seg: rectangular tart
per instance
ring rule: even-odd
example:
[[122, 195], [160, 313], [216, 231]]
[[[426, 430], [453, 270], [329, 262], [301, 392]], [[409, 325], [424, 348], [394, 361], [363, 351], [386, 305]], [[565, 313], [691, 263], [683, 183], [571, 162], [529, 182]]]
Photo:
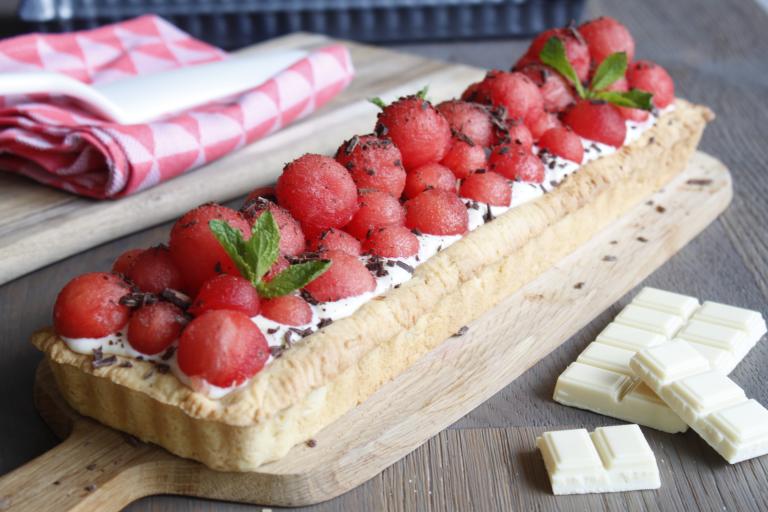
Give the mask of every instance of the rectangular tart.
[[455, 332], [549, 268], [683, 170], [700, 139], [706, 123], [715, 117], [708, 108], [677, 99], [674, 108], [665, 112], [638, 139], [611, 154], [585, 164], [552, 191], [535, 200], [516, 207], [470, 233], [417, 268], [411, 280], [366, 303], [352, 315], [323, 328], [289, 350], [253, 378], [244, 388], [214, 400], [185, 386], [173, 374], [157, 372], [145, 379], [153, 363], [133, 360], [133, 367], [110, 366], [94, 368], [92, 357], [75, 353], [49, 328], [35, 333], [31, 342], [44, 353], [63, 396], [74, 409], [105, 424], [161, 446], [180, 456], [197, 460], [216, 470], [253, 471], [263, 463], [281, 458], [291, 447], [308, 439], [361, 402]]

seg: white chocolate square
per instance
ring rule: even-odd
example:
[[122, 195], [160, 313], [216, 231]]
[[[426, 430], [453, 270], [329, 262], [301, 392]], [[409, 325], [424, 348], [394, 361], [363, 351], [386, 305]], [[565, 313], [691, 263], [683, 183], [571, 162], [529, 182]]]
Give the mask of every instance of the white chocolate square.
[[649, 287], [644, 287], [633, 300], [632, 303], [645, 307], [667, 312], [687, 320], [699, 306], [699, 300], [693, 297]]
[[[685, 377], [708, 371], [710, 367], [708, 360], [689, 344], [683, 341], [674, 341], [639, 351], [632, 360], [641, 362], [649, 374], [653, 375], [656, 380], [662, 386]], [[654, 386], [650, 386], [654, 391]]]
[[741, 330], [719, 324], [715, 324], [697, 319], [692, 319], [678, 332], [677, 337], [683, 339], [713, 346], [724, 350], [733, 351], [741, 350], [741, 347], [748, 344], [746, 333]]
[[637, 351], [647, 347], [657, 345], [666, 342], [667, 338], [661, 334], [615, 322], [611, 322], [597, 337], [595, 341], [606, 344], [624, 348], [628, 350]]
[[604, 344], [596, 341], [589, 344], [582, 353], [578, 356], [577, 361], [581, 363], [632, 376], [632, 372], [629, 367], [629, 362], [636, 352], [635, 351]]
[[766, 323], [760, 312], [714, 302], [706, 301], [702, 306], [695, 314], [693, 318], [711, 323], [715, 323], [742, 330], [746, 332], [754, 345], [766, 332]]
[[678, 394], [684, 404], [691, 408], [693, 416], [702, 416], [729, 405], [745, 401], [746, 397], [742, 389], [726, 376], [716, 371], [709, 371], [684, 378], [674, 382], [670, 386], [674, 393]]
[[547, 432], [537, 439], [537, 445], [542, 454], [554, 494], [577, 494], [601, 492], [610, 492], [660, 488], [658, 467], [652, 451], [637, 425], [624, 425], [612, 427], [597, 428], [591, 435], [584, 429]]
[[[630, 367], [659, 397], [709, 444], [729, 462], [733, 463], [768, 453], [768, 410], [753, 400], [748, 400], [739, 386], [726, 376], [715, 371], [703, 370], [693, 373], [687, 372], [692, 368], [701, 366], [696, 360], [702, 356], [692, 347], [684, 351], [685, 341], [674, 341], [667, 344], [649, 348], [637, 353], [630, 362]], [[686, 367], [686, 372], [675, 373], [675, 368]], [[659, 368], [673, 369], [669, 373], [659, 372]], [[674, 347], [665, 351], [666, 346]]]
[[619, 314], [615, 320], [618, 323], [658, 333], [668, 338], [672, 337], [684, 323], [684, 318], [670, 313], [633, 304], [628, 304]]

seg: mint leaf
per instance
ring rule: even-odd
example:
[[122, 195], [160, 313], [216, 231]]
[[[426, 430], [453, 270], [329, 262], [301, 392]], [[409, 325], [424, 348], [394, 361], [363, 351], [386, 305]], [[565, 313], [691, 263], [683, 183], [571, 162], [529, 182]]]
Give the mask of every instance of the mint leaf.
[[559, 38], [553, 36], [548, 40], [539, 54], [539, 58], [541, 62], [551, 67], [572, 83], [578, 94], [582, 98], [586, 97], [583, 86], [579, 80], [577, 75], [567, 58], [565, 48], [562, 42]]
[[610, 55], [604, 59], [595, 72], [590, 85], [590, 93], [593, 94], [604, 89], [612, 84], [625, 75], [627, 67], [627, 56], [625, 52], [618, 52]]
[[269, 210], [265, 210], [258, 218], [253, 226], [251, 238], [244, 245], [245, 258], [251, 267], [253, 275], [252, 281], [261, 279], [269, 270], [277, 260], [279, 255], [279, 247], [280, 235], [278, 226], [273, 216]]
[[248, 279], [253, 281], [252, 269], [244, 257], [243, 258], [245, 242], [240, 231], [236, 228], [232, 228], [226, 221], [216, 219], [209, 221], [209, 228], [218, 241], [233, 261], [242, 275]]
[[388, 105], [379, 97], [372, 97], [374, 98], [369, 98], [368, 101], [383, 110]]
[[598, 99], [603, 100], [618, 106], [642, 109], [643, 110], [650, 110], [653, 108], [652, 101], [652, 94], [648, 92], [637, 89], [633, 89], [627, 92], [607, 91], [598, 91], [593, 95]]
[[425, 85], [423, 88], [416, 93], [416, 96], [423, 100], [425, 100], [428, 93], [429, 87], [429, 85]]
[[332, 263], [328, 260], [316, 260], [292, 265], [278, 274], [270, 282], [261, 282], [257, 287], [260, 296], [268, 299], [288, 294], [298, 289], [302, 288], [325, 272], [329, 268]]

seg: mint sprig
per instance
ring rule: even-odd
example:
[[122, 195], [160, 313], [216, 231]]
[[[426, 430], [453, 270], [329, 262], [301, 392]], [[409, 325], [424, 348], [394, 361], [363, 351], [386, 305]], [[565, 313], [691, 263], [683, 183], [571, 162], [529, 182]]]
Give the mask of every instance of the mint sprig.
[[332, 263], [327, 260], [316, 260], [293, 264], [266, 282], [263, 279], [278, 259], [280, 235], [278, 226], [272, 214], [267, 210], [262, 213], [253, 225], [250, 239], [245, 240], [239, 230], [231, 226], [225, 221], [216, 219], [209, 221], [209, 228], [219, 243], [235, 264], [243, 277], [250, 281], [257, 290], [260, 296], [267, 299], [285, 295], [304, 287], [325, 272]]
[[552, 36], [546, 43], [539, 55], [541, 62], [553, 68], [572, 84], [580, 98], [601, 100], [620, 106], [648, 110], [652, 110], [652, 94], [638, 89], [634, 89], [625, 92], [604, 90], [625, 75], [628, 63], [626, 52], [617, 52], [606, 57], [596, 70], [588, 89], [585, 89], [567, 58], [565, 47], [560, 39]]
[[[368, 98], [368, 102], [378, 107], [383, 110], [387, 107], [387, 103], [379, 97], [371, 97], [373, 98]], [[416, 93], [415, 96], [422, 100], [427, 100], [427, 96], [429, 88], [429, 85], [426, 85]]]

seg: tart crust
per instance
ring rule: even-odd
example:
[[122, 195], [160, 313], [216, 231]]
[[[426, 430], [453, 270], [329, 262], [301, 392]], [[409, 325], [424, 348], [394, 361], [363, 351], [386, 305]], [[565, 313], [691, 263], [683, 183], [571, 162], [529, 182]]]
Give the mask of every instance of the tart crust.
[[708, 108], [676, 99], [675, 109], [665, 113], [637, 141], [587, 164], [548, 194], [511, 210], [480, 227], [418, 267], [409, 282], [364, 304], [357, 312], [326, 327], [304, 339], [254, 377], [249, 384], [217, 401], [187, 387], [173, 375], [156, 372], [144, 379], [153, 363], [131, 360], [133, 367], [110, 366], [93, 369], [91, 356], [74, 353], [49, 327], [34, 334], [31, 342], [44, 353], [64, 397], [74, 409], [105, 424], [161, 446], [178, 455], [197, 460], [216, 470], [253, 471], [261, 464], [283, 457], [292, 446], [305, 441], [409, 367], [413, 362], [526, 283], [534, 279], [680, 172], [699, 143], [705, 124], [715, 116]]

